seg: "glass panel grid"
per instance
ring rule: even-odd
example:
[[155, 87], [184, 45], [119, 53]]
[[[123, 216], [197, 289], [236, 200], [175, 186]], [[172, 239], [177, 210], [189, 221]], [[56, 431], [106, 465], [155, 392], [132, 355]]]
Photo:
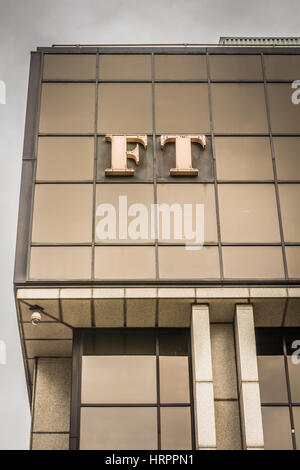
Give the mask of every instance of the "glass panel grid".
[[[148, 85], [151, 89], [151, 81], [152, 83], [152, 95], [154, 99], [152, 106], [154, 113], [152, 117], [153, 127], [152, 124], [147, 132], [149, 136], [157, 130], [157, 112], [155, 100], [155, 81], [159, 82], [162, 81], [168, 81], [173, 82], [173, 85], [181, 85], [185, 84], [194, 86], [199, 84], [191, 82], [199, 81], [202, 82], [207, 79], [207, 85], [199, 83], [203, 86], [208, 86], [208, 102], [209, 112], [211, 116], [211, 130], [207, 129], [205, 132], [207, 136], [211, 135], [213, 142], [213, 148], [212, 150], [214, 162], [217, 162], [217, 168], [218, 170], [218, 148], [216, 145], [216, 155], [214, 155], [215, 151], [215, 145], [219, 141], [216, 139], [222, 139], [226, 141], [226, 139], [242, 139], [241, 135], [227, 134], [221, 135], [216, 132], [215, 121], [216, 117], [213, 111], [209, 97], [211, 90], [214, 86], [221, 85], [222, 81], [226, 86], [230, 82], [235, 85], [241, 82], [244, 88], [248, 85], [243, 78], [236, 77], [224, 78], [220, 76], [216, 79], [213, 63], [218, 59], [212, 54], [208, 53], [208, 60], [207, 77], [205, 74], [198, 79], [196, 75], [190, 78], [179, 78], [174, 75], [166, 78], [160, 78], [157, 70], [156, 77], [154, 75], [154, 70], [153, 68], [151, 77], [149, 73], [149, 62], [151, 55], [143, 55], [147, 59], [144, 61], [140, 56], [138, 59], [139, 63], [143, 63], [142, 68], [144, 71], [147, 69], [146, 75], [138, 75], [131, 80], [129, 76], [122, 78], [105, 78], [105, 85], [110, 85], [117, 86], [116, 80], [121, 83], [122, 81], [125, 86], [124, 81], [131, 82], [138, 82], [149, 81], [149, 84], [141, 83], [141, 85]], [[80, 86], [80, 85], [89, 87], [91, 94], [95, 96], [94, 101], [94, 115], [89, 117], [85, 114], [86, 118], [90, 121], [88, 132], [84, 122], [82, 127], [76, 125], [73, 129], [69, 127], [68, 120], [64, 118], [64, 123], [62, 128], [58, 128], [56, 120], [52, 120], [55, 129], [42, 128], [43, 133], [47, 139], [58, 139], [57, 133], [63, 138], [69, 137], [71, 135], [65, 132], [71, 132], [72, 136], [77, 138], [85, 136], [88, 136], [95, 141], [94, 164], [94, 173], [92, 181], [93, 187], [95, 187], [97, 175], [97, 165], [100, 165], [97, 161], [98, 155], [96, 140], [103, 137], [103, 135], [98, 133], [97, 125], [100, 125], [99, 118], [97, 118], [99, 105], [98, 104], [98, 95], [99, 71], [101, 67], [101, 62], [99, 65], [99, 55], [98, 53], [94, 55], [90, 54], [83, 60], [93, 61], [95, 58], [96, 64], [96, 78], [79, 77], [69, 77], [61, 75], [61, 78], [48, 75], [45, 74], [44, 81], [48, 82], [43, 84], [46, 86]], [[199, 275], [199, 279], [207, 279], [208, 283], [212, 279], [233, 279], [226, 268], [223, 276], [223, 263], [221, 246], [226, 253], [228, 242], [231, 248], [237, 247], [236, 253], [238, 257], [241, 245], [246, 247], [251, 246], [259, 246], [263, 251], [266, 244], [270, 247], [276, 245], [278, 248], [278, 256], [282, 258], [282, 262], [279, 262], [277, 269], [280, 274], [276, 279], [288, 279], [288, 271], [290, 268], [290, 277], [294, 279], [298, 277], [299, 270], [297, 266], [295, 266], [295, 258], [291, 256], [286, 257], [286, 245], [288, 242], [287, 254], [292, 253], [292, 249], [297, 250], [299, 243], [295, 238], [284, 240], [284, 227], [282, 227], [282, 218], [284, 218], [284, 209], [277, 204], [278, 219], [280, 235], [280, 239], [274, 243], [274, 240], [266, 240], [262, 245], [261, 241], [228, 241], [230, 242], [222, 240], [222, 230], [218, 230], [218, 239], [205, 244], [211, 246], [219, 247], [218, 253], [219, 265], [217, 271], [221, 274], [216, 277], [205, 273], [205, 272]], [[271, 154], [272, 154], [270, 159], [272, 162], [271, 168], [268, 158], [264, 160], [261, 172], [258, 170], [259, 174], [254, 172], [252, 175], [250, 169], [249, 176], [251, 179], [250, 183], [260, 183], [271, 184], [275, 185], [276, 200], [280, 202], [279, 195], [280, 184], [283, 182], [288, 183], [293, 176], [297, 179], [297, 171], [291, 170], [291, 165], [296, 165], [297, 169], [298, 162], [295, 145], [296, 145], [296, 136], [289, 137], [289, 133], [285, 135], [284, 139], [290, 139], [294, 142], [292, 147], [287, 146], [288, 151], [292, 152], [291, 156], [289, 160], [288, 166], [284, 166], [284, 162], [280, 156], [278, 149], [277, 140], [279, 136], [275, 134], [270, 133], [268, 128], [266, 128], [263, 134], [259, 133], [259, 139], [265, 139], [270, 141]], [[275, 89], [267, 87], [267, 78], [273, 82], [277, 80], [268, 77], [269, 56], [265, 56], [265, 63], [262, 61], [263, 76], [254, 77], [249, 75], [247, 82], [256, 86], [265, 84], [264, 93], [267, 93], [264, 99], [263, 95], [261, 101], [265, 99], [267, 108], [267, 116], [268, 114], [269, 106], [273, 107], [271, 102], [273, 100], [272, 95], [269, 90]], [[72, 176], [72, 171], [63, 166], [63, 174], [56, 178], [54, 170], [53, 179], [50, 175], [47, 179], [49, 178], [49, 182], [59, 184], [65, 182], [77, 184], [81, 179], [79, 176], [81, 161], [78, 156], [76, 164], [78, 169], [74, 172], [75, 177]], [[227, 183], [235, 184], [248, 183], [250, 182], [246, 180], [248, 169], [245, 174], [245, 168], [242, 163], [239, 170], [240, 174], [236, 177], [233, 176], [231, 181], [230, 178], [230, 174], [226, 174], [224, 178], [222, 171], [218, 171], [218, 179], [215, 173], [212, 183], [221, 185]], [[155, 248], [155, 279], [168, 279], [169, 277], [164, 275], [160, 275], [161, 267], [163, 274], [164, 268], [160, 266], [159, 253], [158, 247], [164, 245], [168, 245], [168, 243], [162, 243], [158, 240], [154, 240], [152, 244]], [[93, 268], [95, 265], [94, 256], [95, 258], [95, 247], [97, 244], [97, 240], [95, 240], [95, 232], [93, 229], [93, 239], [91, 244], [84, 243], [92, 248], [91, 273], [90, 279], [93, 280], [95, 277], [95, 273]], [[268, 279], [268, 272], [262, 275], [256, 274], [250, 276], [246, 269], [245, 274], [241, 273], [237, 276], [243, 279]], [[50, 241], [47, 245], [42, 241], [34, 242], [34, 245], [38, 245], [40, 249], [49, 245], [54, 245], [60, 248], [60, 242]], [[159, 175], [154, 173], [152, 184], [153, 182], [154, 195], [155, 199], [157, 196], [157, 189], [159, 184]], [[216, 217], [218, 222], [219, 201], [220, 196], [216, 187]], [[43, 184], [43, 175], [38, 165], [37, 179], [39, 184]], [[206, 63], [204, 67], [204, 61], [205, 55], [198, 56], [201, 63], [202, 71], [206, 70]], [[177, 179], [172, 178], [163, 182], [167, 184], [179, 183], [181, 182]], [[89, 160], [89, 169], [86, 174], [86, 177], [89, 181], [91, 177], [91, 168], [92, 162]], [[152, 66], [153, 64], [155, 69], [155, 66], [156, 57], [161, 56], [152, 53]], [[76, 250], [76, 248], [71, 241], [67, 241], [63, 246], [67, 245]], [[153, 144], [152, 157], [148, 154], [146, 158], [151, 158], [154, 162], [155, 149]], [[249, 60], [249, 67], [251, 61], [257, 62], [256, 67], [260, 68], [257, 61], [258, 57], [256, 56], [255, 60], [253, 57]], [[180, 270], [178, 270], [178, 276], [174, 274], [170, 279], [180, 279]], [[257, 135], [252, 133], [253, 134], [247, 134], [247, 138], [251, 138], [254, 139], [258, 137]], [[93, 220], [92, 222], [93, 228], [95, 225], [95, 215], [94, 212], [91, 216]], [[169, 246], [183, 246], [179, 243], [170, 243]], [[189, 279], [188, 273], [182, 275], [182, 279]], [[294, 57], [293, 60], [293, 66], [298, 63], [298, 59]], [[192, 184], [202, 183], [200, 181], [194, 182], [191, 177], [190, 182]], [[180, 54], [178, 56], [174, 53], [175, 61], [180, 59]], [[66, 159], [67, 165], [70, 165], [71, 159]], [[272, 116], [270, 121], [268, 116], [269, 127], [271, 126]], [[198, 62], [197, 61], [196, 74], [198, 69], [200, 71]], [[101, 181], [106, 183], [105, 176], [103, 180], [101, 177]], [[168, 86], [168, 83], [163, 83], [162, 86]], [[278, 85], [282, 80], [282, 78], [278, 79]], [[226, 60], [226, 56], [224, 56], [221, 61]], [[253, 81], [258, 81], [262, 83], [253, 83]], [[79, 275], [79, 280], [84, 278]], [[110, 58], [113, 58], [113, 54], [110, 54]], [[253, 68], [253, 74], [257, 73]], [[78, 176], [78, 180], [75, 179], [77, 174]], [[197, 269], [196, 274], [193, 278], [197, 277]], [[76, 76], [76, 66], [74, 72]], [[282, 154], [282, 144], [281, 146], [281, 156]], [[268, 256], [268, 252], [266, 250], [266, 256]], [[118, 280], [117, 276], [113, 280]], [[130, 183], [134, 182], [131, 178]], [[94, 198], [93, 205], [96, 203]], [[183, 83], [174, 83], [175, 81]], [[80, 241], [79, 246], [83, 244]], [[93, 121], [94, 125], [90, 125]], [[57, 161], [56, 164], [61, 165]], [[300, 182], [300, 178], [296, 181]], [[71, 82], [68, 85], [67, 81]], [[138, 166], [135, 171], [138, 171]], [[186, 254], [183, 251], [182, 255]], [[49, 83], [51, 81], [56, 83]], [[81, 94], [79, 91], [79, 98]], [[214, 84], [217, 80], [218, 83]], [[83, 183], [86, 179], [82, 180]], [[169, 57], [167, 53], [166, 57]], [[93, 88], [95, 92], [92, 92]], [[266, 150], [267, 148], [267, 142], [266, 144]], [[95, 193], [93, 197], [95, 198]], [[216, 156], [217, 161], [215, 159]]]
[[300, 328], [256, 328], [256, 338], [261, 399], [263, 423], [265, 439], [265, 449], [268, 450], [300, 449], [299, 443], [300, 389], [300, 369], [299, 356], [300, 332]]
[[[159, 449], [192, 449], [194, 444], [191, 365], [189, 331], [181, 328], [171, 329], [155, 329], [139, 330], [126, 328], [110, 330], [110, 336], [116, 335], [116, 341], [109, 340], [114, 345], [117, 354], [106, 356], [106, 350], [112, 352], [111, 346], [106, 345], [99, 356], [95, 356], [95, 352], [99, 351], [99, 341], [106, 336], [108, 330], [77, 330], [75, 353], [73, 359], [76, 363], [83, 364], [81, 379], [81, 391], [78, 395], [79, 403], [72, 403], [72, 408], [77, 407], [81, 414], [81, 425], [86, 427], [85, 431], [82, 426], [81, 448], [90, 448], [94, 445], [103, 448], [128, 449], [136, 449], [130, 433], [135, 433], [142, 424], [133, 417], [138, 417], [140, 411], [142, 419], [146, 420], [146, 428], [145, 439], [142, 444], [144, 448]], [[136, 391], [130, 392], [140, 378], [139, 364], [146, 360], [151, 368], [150, 382], [145, 390], [145, 383], [141, 384], [144, 390], [136, 401]], [[145, 351], [142, 345], [133, 339], [141, 334], [155, 340], [155, 351], [154, 356], [151, 344], [146, 356], [140, 355]], [[108, 437], [104, 437], [101, 423], [94, 419], [93, 411], [103, 419], [106, 424], [106, 429], [111, 429], [112, 441], [107, 442]], [[99, 367], [99, 359], [104, 365], [104, 377], [100, 366], [98, 375], [90, 366], [90, 361], [98, 362]], [[99, 446], [95, 437], [91, 435], [92, 430], [102, 436], [103, 443]], [[132, 366], [130, 369], [133, 381], [129, 379], [126, 373], [126, 364], [129, 360]], [[173, 374], [176, 363], [182, 373], [179, 377], [177, 373]], [[116, 415], [120, 421], [120, 431], [116, 430]], [[123, 368], [122, 374], [116, 373], [115, 366]], [[121, 387], [118, 383], [119, 379], [125, 381]], [[126, 401], [123, 395], [124, 387], [126, 396], [130, 398]], [[112, 367], [106, 367], [108, 361], [112, 362]], [[133, 340], [135, 345], [133, 349], [129, 346]], [[132, 355], [126, 355], [126, 351], [132, 351]], [[132, 419], [137, 424], [128, 424]], [[115, 382], [112, 390], [111, 378]], [[82, 383], [88, 377], [88, 384]], [[120, 351], [124, 351], [125, 355], [120, 356]], [[119, 358], [124, 364], [120, 366]], [[89, 435], [92, 443], [89, 444]], [[134, 377], [136, 371], [138, 375]], [[104, 396], [105, 400], [100, 399]], [[155, 393], [153, 388], [155, 384]]]

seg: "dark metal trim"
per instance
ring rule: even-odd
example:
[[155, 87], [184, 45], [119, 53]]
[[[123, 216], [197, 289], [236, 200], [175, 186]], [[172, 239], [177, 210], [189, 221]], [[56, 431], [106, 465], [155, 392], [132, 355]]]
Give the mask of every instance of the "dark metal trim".
[[[30, 228], [28, 222], [30, 218], [30, 214], [33, 192], [33, 187], [32, 182], [34, 171], [34, 163], [36, 143], [37, 117], [37, 112], [39, 105], [39, 83], [41, 72], [41, 53], [35, 52], [31, 54], [28, 88], [28, 93], [25, 125], [23, 151], [21, 182], [19, 197], [19, 204], [17, 230], [15, 254], [14, 275], [14, 288], [17, 282], [26, 282], [27, 269], [28, 249], [30, 241]], [[18, 321], [18, 325], [24, 364], [29, 399], [31, 402], [33, 395], [27, 360], [25, 360], [26, 356], [23, 327], [15, 291], [16, 306]]]
[[216, 220], [217, 227], [218, 245], [219, 262], [220, 276], [220, 280], [223, 281], [224, 279], [224, 269], [223, 262], [222, 243], [221, 228], [220, 215], [219, 203], [218, 188], [217, 179], [216, 158], [214, 136], [214, 126], [213, 109], [212, 96], [210, 74], [210, 62], [209, 55], [207, 52], [206, 59], [207, 70], [208, 86], [208, 95], [209, 107], [210, 129], [212, 144], [213, 167], [214, 175], [214, 190], [215, 198]]
[[282, 250], [282, 254], [284, 270], [286, 281], [288, 278], [288, 270], [286, 254], [284, 240], [284, 235], [282, 218], [279, 192], [278, 188], [277, 173], [274, 147], [271, 122], [270, 109], [265, 69], [264, 58], [263, 54], [261, 54], [261, 59], [262, 69], [264, 81], [264, 86], [265, 102], [267, 117], [268, 127], [270, 138], [270, 143], [272, 160], [274, 179], [275, 187], [275, 191], [277, 210], [278, 219]]

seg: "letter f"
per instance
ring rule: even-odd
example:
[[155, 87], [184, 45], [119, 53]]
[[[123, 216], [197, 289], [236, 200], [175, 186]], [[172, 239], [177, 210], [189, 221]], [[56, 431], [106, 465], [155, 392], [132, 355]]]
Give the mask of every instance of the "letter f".
[[[125, 136], [127, 135], [106, 135], [106, 140], [111, 142], [111, 168], [105, 169], [105, 174], [110, 176], [114, 175], [118, 176], [121, 175], [130, 176], [134, 174], [135, 170], [127, 168], [127, 159], [130, 158], [134, 160], [138, 166], [139, 162], [139, 146], [138, 144], [142, 144], [147, 149], [147, 136], [145, 135]], [[137, 144], [134, 149], [127, 152], [127, 142], [136, 142]]]

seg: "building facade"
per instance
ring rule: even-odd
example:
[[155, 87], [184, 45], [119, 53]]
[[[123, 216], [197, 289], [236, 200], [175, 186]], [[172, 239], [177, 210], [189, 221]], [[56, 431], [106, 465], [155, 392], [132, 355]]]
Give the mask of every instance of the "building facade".
[[300, 96], [300, 48], [294, 41], [292, 46], [223, 44], [212, 46], [58, 46], [39, 48], [31, 54], [14, 283], [18, 319], [32, 414], [31, 449], [300, 449], [300, 368], [298, 354], [300, 346]]

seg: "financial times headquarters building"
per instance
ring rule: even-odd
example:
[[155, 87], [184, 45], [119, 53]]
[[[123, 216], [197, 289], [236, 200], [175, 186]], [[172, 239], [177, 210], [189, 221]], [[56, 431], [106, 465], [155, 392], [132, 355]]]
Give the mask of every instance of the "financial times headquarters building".
[[94, 46], [44, 46], [31, 53], [22, 171], [14, 283], [17, 313], [32, 417], [30, 449], [203, 450], [300, 449], [300, 40], [224, 40], [218, 45]]

